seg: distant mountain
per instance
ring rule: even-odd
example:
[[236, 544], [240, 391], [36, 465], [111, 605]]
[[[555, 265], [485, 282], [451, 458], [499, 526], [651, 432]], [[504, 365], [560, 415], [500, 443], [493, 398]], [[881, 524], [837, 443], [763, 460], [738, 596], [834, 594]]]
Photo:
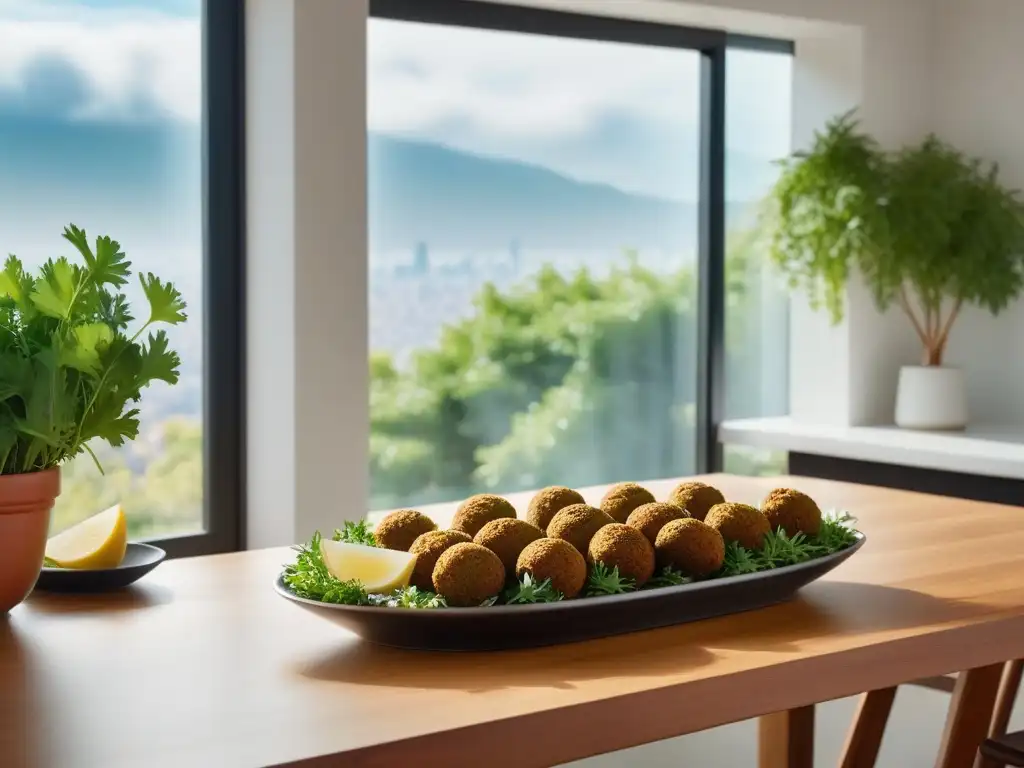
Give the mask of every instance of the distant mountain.
[[[473, 154], [433, 144], [373, 133], [368, 136], [368, 158], [372, 171], [369, 182], [369, 219], [371, 250], [411, 249], [418, 241], [442, 248], [505, 248], [514, 239], [529, 248], [690, 248], [696, 246], [698, 215], [696, 204], [629, 193], [608, 185], [579, 181], [534, 164]], [[749, 206], [745, 203], [730, 204], [730, 213]]]
[[[514, 239], [525, 248], [692, 248], [697, 242], [697, 205], [627, 192], [606, 184], [583, 182], [535, 164], [465, 152], [440, 145], [369, 133], [369, 226], [373, 250], [410, 250], [423, 241], [435, 248], [506, 249]], [[198, 240], [201, 222], [201, 162], [198, 127], [156, 122], [111, 125], [47, 118], [37, 111], [16, 113], [0, 105], [0, 225], [6, 250], [26, 251], [41, 241], [59, 247], [58, 233], [65, 222], [75, 221], [94, 233], [109, 232], [131, 247], [136, 259], [156, 241], [168, 249], [190, 250]], [[730, 177], [754, 178], [758, 165], [730, 156]], [[143, 258], [140, 264], [180, 281], [189, 279], [171, 265], [147, 264]], [[741, 203], [730, 203], [730, 210], [748, 207]]]

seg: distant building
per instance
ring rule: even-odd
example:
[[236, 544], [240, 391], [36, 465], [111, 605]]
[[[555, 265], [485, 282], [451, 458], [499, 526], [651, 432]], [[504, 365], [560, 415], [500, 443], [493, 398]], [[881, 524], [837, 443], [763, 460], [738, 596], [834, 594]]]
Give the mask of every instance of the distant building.
[[415, 250], [412, 270], [413, 274], [421, 276], [429, 274], [430, 270], [429, 255], [428, 247], [426, 243], [421, 241], [416, 246]]
[[520, 274], [521, 259], [520, 248], [520, 244], [518, 240], [514, 240], [510, 243], [509, 250], [510, 262], [512, 275], [517, 276]]

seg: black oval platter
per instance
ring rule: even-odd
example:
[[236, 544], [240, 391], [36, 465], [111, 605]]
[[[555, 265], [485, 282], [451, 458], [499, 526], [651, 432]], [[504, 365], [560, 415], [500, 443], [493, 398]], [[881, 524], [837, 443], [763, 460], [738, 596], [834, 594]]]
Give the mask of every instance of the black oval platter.
[[278, 576], [275, 591], [296, 604], [344, 627], [367, 641], [389, 646], [421, 650], [477, 651], [544, 646], [596, 638], [688, 622], [765, 607], [791, 599], [799, 589], [837, 567], [865, 544], [865, 537], [861, 533], [856, 543], [844, 550], [803, 563], [755, 573], [602, 597], [585, 598], [551, 603], [471, 608], [409, 609], [328, 604], [296, 597]]

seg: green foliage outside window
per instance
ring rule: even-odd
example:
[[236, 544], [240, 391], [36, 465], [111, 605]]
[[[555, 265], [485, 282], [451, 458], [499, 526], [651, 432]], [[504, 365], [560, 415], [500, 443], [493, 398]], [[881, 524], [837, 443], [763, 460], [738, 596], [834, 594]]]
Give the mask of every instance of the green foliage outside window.
[[[673, 477], [693, 470], [695, 405], [696, 389], [696, 278], [688, 268], [664, 275], [640, 266], [638, 253], [628, 252], [622, 265], [600, 278], [584, 270], [567, 277], [549, 266], [524, 284], [502, 291], [488, 284], [476, 298], [471, 316], [445, 328], [438, 347], [418, 352], [404, 371], [379, 352], [371, 358], [371, 508], [428, 503], [482, 491], [507, 492], [553, 484], [580, 486], [630, 478]], [[759, 336], [757, 297], [751, 291], [761, 266], [756, 236], [743, 233], [731, 238], [726, 268], [729, 311], [727, 359]], [[750, 385], [757, 385], [759, 371], [745, 371]], [[733, 388], [742, 400], [742, 384]]]

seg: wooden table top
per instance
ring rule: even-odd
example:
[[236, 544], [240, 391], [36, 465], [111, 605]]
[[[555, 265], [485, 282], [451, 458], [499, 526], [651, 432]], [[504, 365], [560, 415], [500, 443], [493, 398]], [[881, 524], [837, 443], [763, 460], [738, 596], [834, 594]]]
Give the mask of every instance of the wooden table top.
[[[857, 514], [869, 541], [857, 555], [787, 604], [745, 614], [567, 646], [508, 652], [457, 654], [410, 652], [370, 646], [274, 594], [271, 584], [290, 552], [278, 549], [167, 562], [130, 592], [94, 597], [34, 596], [0, 623], [0, 762], [7, 768], [266, 766], [282, 764], [368, 766], [419, 765], [548, 765], [928, 676], [1024, 656], [1024, 509], [814, 480], [711, 477], [730, 499], [754, 502], [780, 483], [805, 489], [825, 507], [838, 506]], [[647, 484], [661, 498], [673, 482]]]

